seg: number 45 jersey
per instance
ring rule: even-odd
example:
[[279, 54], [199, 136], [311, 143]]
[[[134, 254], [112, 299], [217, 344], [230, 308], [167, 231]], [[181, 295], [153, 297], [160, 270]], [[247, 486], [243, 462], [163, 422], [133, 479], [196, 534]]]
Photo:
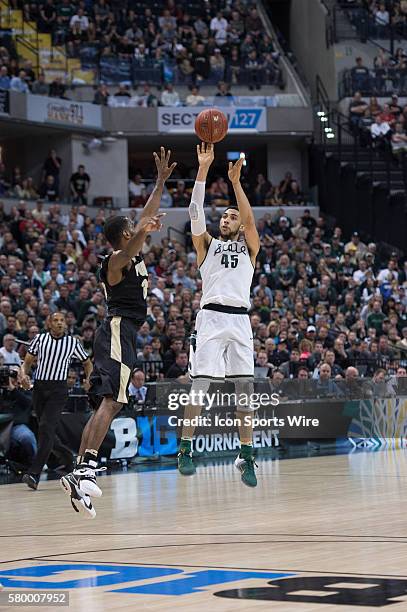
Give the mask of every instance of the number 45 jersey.
[[237, 241], [223, 241], [216, 239], [212, 239], [208, 248], [207, 254], [200, 268], [203, 290], [200, 308], [207, 304], [219, 304], [227, 306], [250, 308], [250, 291], [254, 270], [250, 257], [248, 246], [245, 240]]
[[123, 278], [119, 283], [113, 286], [108, 285], [107, 274], [109, 260], [111, 256], [110, 254], [103, 259], [99, 273], [99, 278], [104, 288], [106, 301], [107, 301], [108, 317], [119, 316], [134, 319], [138, 323], [142, 324], [146, 317], [146, 303], [148, 287], [148, 273], [144, 262], [142, 256], [137, 256], [132, 259], [129, 265], [122, 270]]

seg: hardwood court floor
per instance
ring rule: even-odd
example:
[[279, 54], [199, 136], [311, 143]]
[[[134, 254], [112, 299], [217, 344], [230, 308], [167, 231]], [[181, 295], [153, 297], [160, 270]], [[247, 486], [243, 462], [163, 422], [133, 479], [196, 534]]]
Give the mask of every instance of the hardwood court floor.
[[96, 500], [97, 517], [93, 522], [75, 514], [56, 481], [42, 482], [37, 492], [30, 491], [20, 484], [0, 486], [0, 581], [8, 591], [11, 579], [15, 588], [70, 588], [70, 611], [88, 612], [134, 610], [168, 611], [255, 612], [260, 611], [299, 612], [362, 611], [388, 607], [396, 612], [407, 610], [407, 468], [405, 451], [387, 451], [289, 460], [259, 461], [258, 487], [253, 490], [244, 487], [232, 464], [199, 467], [195, 477], [183, 478], [173, 469], [136, 473], [123, 473], [100, 477], [104, 497]]

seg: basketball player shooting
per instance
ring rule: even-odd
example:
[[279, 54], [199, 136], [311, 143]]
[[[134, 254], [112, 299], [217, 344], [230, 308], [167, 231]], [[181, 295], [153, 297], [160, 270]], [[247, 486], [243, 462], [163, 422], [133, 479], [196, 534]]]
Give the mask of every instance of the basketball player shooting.
[[70, 496], [72, 506], [76, 512], [83, 512], [88, 518], [94, 518], [96, 513], [90, 496], [100, 497], [102, 492], [96, 481], [96, 473], [104, 468], [98, 468], [98, 452], [112, 421], [124, 404], [128, 403], [128, 385], [137, 360], [137, 331], [145, 320], [147, 311], [148, 273], [140, 251], [149, 232], [161, 230], [161, 214], [158, 213], [164, 185], [177, 163], [169, 165], [170, 153], [161, 148], [161, 155], [154, 154], [157, 171], [157, 181], [136, 225], [126, 216], [112, 216], [105, 222], [104, 235], [113, 248], [113, 253], [104, 257], [99, 274], [105, 291], [107, 304], [107, 317], [96, 331], [94, 346], [94, 368], [90, 380], [89, 396], [96, 410], [84, 428], [76, 468], [73, 472], [61, 478], [61, 487]]
[[[253, 391], [254, 364], [252, 331], [248, 314], [250, 306], [250, 292], [256, 257], [261, 246], [252, 209], [240, 182], [243, 159], [239, 159], [235, 164], [229, 163], [228, 175], [233, 187], [238, 207], [230, 206], [225, 210], [220, 221], [220, 239], [215, 239], [207, 232], [204, 211], [205, 184], [208, 172], [214, 158], [214, 145], [202, 143], [197, 149], [199, 167], [189, 208], [193, 244], [197, 252], [197, 261], [202, 279], [202, 291], [201, 308], [196, 319], [196, 342], [191, 343], [190, 360], [192, 387], [191, 404], [186, 407], [184, 418], [188, 420], [200, 415], [203, 406], [192, 403], [197, 393], [206, 394], [212, 380], [233, 380], [238, 401], [236, 416], [240, 423], [239, 430], [241, 449], [234, 465], [240, 470], [243, 483], [252, 487], [258, 485], [254, 469], [252, 423], [250, 402], [239, 401], [239, 397], [250, 398]], [[192, 457], [191, 444], [195, 428], [184, 424], [178, 458], [178, 467], [181, 474], [190, 475], [196, 473]]]

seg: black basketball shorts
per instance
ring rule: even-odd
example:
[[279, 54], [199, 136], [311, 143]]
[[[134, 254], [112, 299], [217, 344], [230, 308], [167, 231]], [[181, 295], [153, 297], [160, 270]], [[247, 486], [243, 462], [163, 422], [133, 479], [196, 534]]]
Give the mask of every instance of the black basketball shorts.
[[137, 335], [140, 324], [134, 319], [116, 316], [105, 319], [96, 331], [94, 345], [94, 368], [90, 380], [91, 385], [89, 393], [90, 401], [95, 408], [99, 405], [103, 397], [110, 396], [116, 401], [123, 404], [128, 403], [128, 387], [132, 373], [137, 361], [137, 349], [136, 345]]

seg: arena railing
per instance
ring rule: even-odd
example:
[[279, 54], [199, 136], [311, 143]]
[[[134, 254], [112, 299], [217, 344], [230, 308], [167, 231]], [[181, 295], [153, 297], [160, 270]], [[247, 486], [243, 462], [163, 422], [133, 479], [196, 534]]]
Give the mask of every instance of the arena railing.
[[[377, 182], [377, 171], [383, 172], [383, 169], [378, 169], [375, 163], [379, 159], [383, 162], [384, 166], [386, 188], [390, 192], [392, 188], [392, 171], [395, 170], [391, 146], [390, 142], [383, 142], [382, 148], [378, 149], [370, 136], [369, 130], [353, 123], [350, 117], [343, 114], [330, 103], [321, 79], [318, 75], [316, 80], [317, 100], [317, 113], [324, 113], [323, 121], [318, 121], [316, 125], [316, 134], [319, 144], [323, 146], [326, 152], [334, 152], [340, 163], [344, 161], [353, 163], [357, 172], [362, 172], [369, 177], [372, 182]], [[402, 154], [402, 162], [401, 167], [405, 189], [407, 189], [407, 163], [406, 154]], [[329, 138], [327, 130], [331, 130], [335, 137], [334, 139]], [[352, 154], [352, 160], [348, 160], [350, 150]]]
[[[333, 36], [333, 42], [338, 42], [345, 39], [352, 39], [359, 40], [364, 43], [368, 41], [377, 45], [377, 40], [388, 41], [390, 54], [394, 55], [396, 41], [406, 40], [407, 35], [407, 22], [402, 22], [398, 23], [394, 21], [394, 2], [390, 3], [389, 9], [390, 15], [390, 23], [381, 25], [377, 23], [375, 18], [369, 10], [362, 6], [349, 6], [344, 2], [337, 2], [332, 8], [330, 12]], [[344, 18], [348, 21], [349, 27], [344, 26]]]
[[338, 91], [338, 95], [339, 99], [353, 96], [357, 90], [363, 95], [377, 97], [396, 94], [399, 96], [407, 96], [407, 69], [389, 66], [378, 69], [371, 69], [368, 74], [362, 76], [353, 74], [351, 69], [345, 69], [339, 78]]
[[[267, 395], [262, 403], [263, 407], [271, 409], [278, 404], [291, 404], [297, 402], [306, 404], [321, 400], [333, 401], [392, 399], [407, 398], [407, 376], [388, 375], [384, 380], [377, 380], [371, 377], [359, 377], [348, 380], [338, 377], [332, 377], [327, 380], [313, 379], [304, 380], [292, 379], [285, 379], [278, 383], [274, 383], [271, 377], [255, 377], [254, 382], [253, 393]], [[163, 378], [150, 381], [146, 380], [147, 391], [145, 401], [140, 402], [131, 397], [129, 407], [146, 412], [159, 412], [168, 414], [169, 406], [169, 394], [178, 393], [188, 393], [191, 389], [188, 374], [176, 379]], [[210, 405], [214, 408], [235, 408], [234, 383], [217, 381], [211, 384], [208, 392], [214, 398]], [[80, 398], [87, 397], [83, 390], [74, 388], [70, 393], [71, 397]], [[407, 410], [402, 417], [407, 426]]]

